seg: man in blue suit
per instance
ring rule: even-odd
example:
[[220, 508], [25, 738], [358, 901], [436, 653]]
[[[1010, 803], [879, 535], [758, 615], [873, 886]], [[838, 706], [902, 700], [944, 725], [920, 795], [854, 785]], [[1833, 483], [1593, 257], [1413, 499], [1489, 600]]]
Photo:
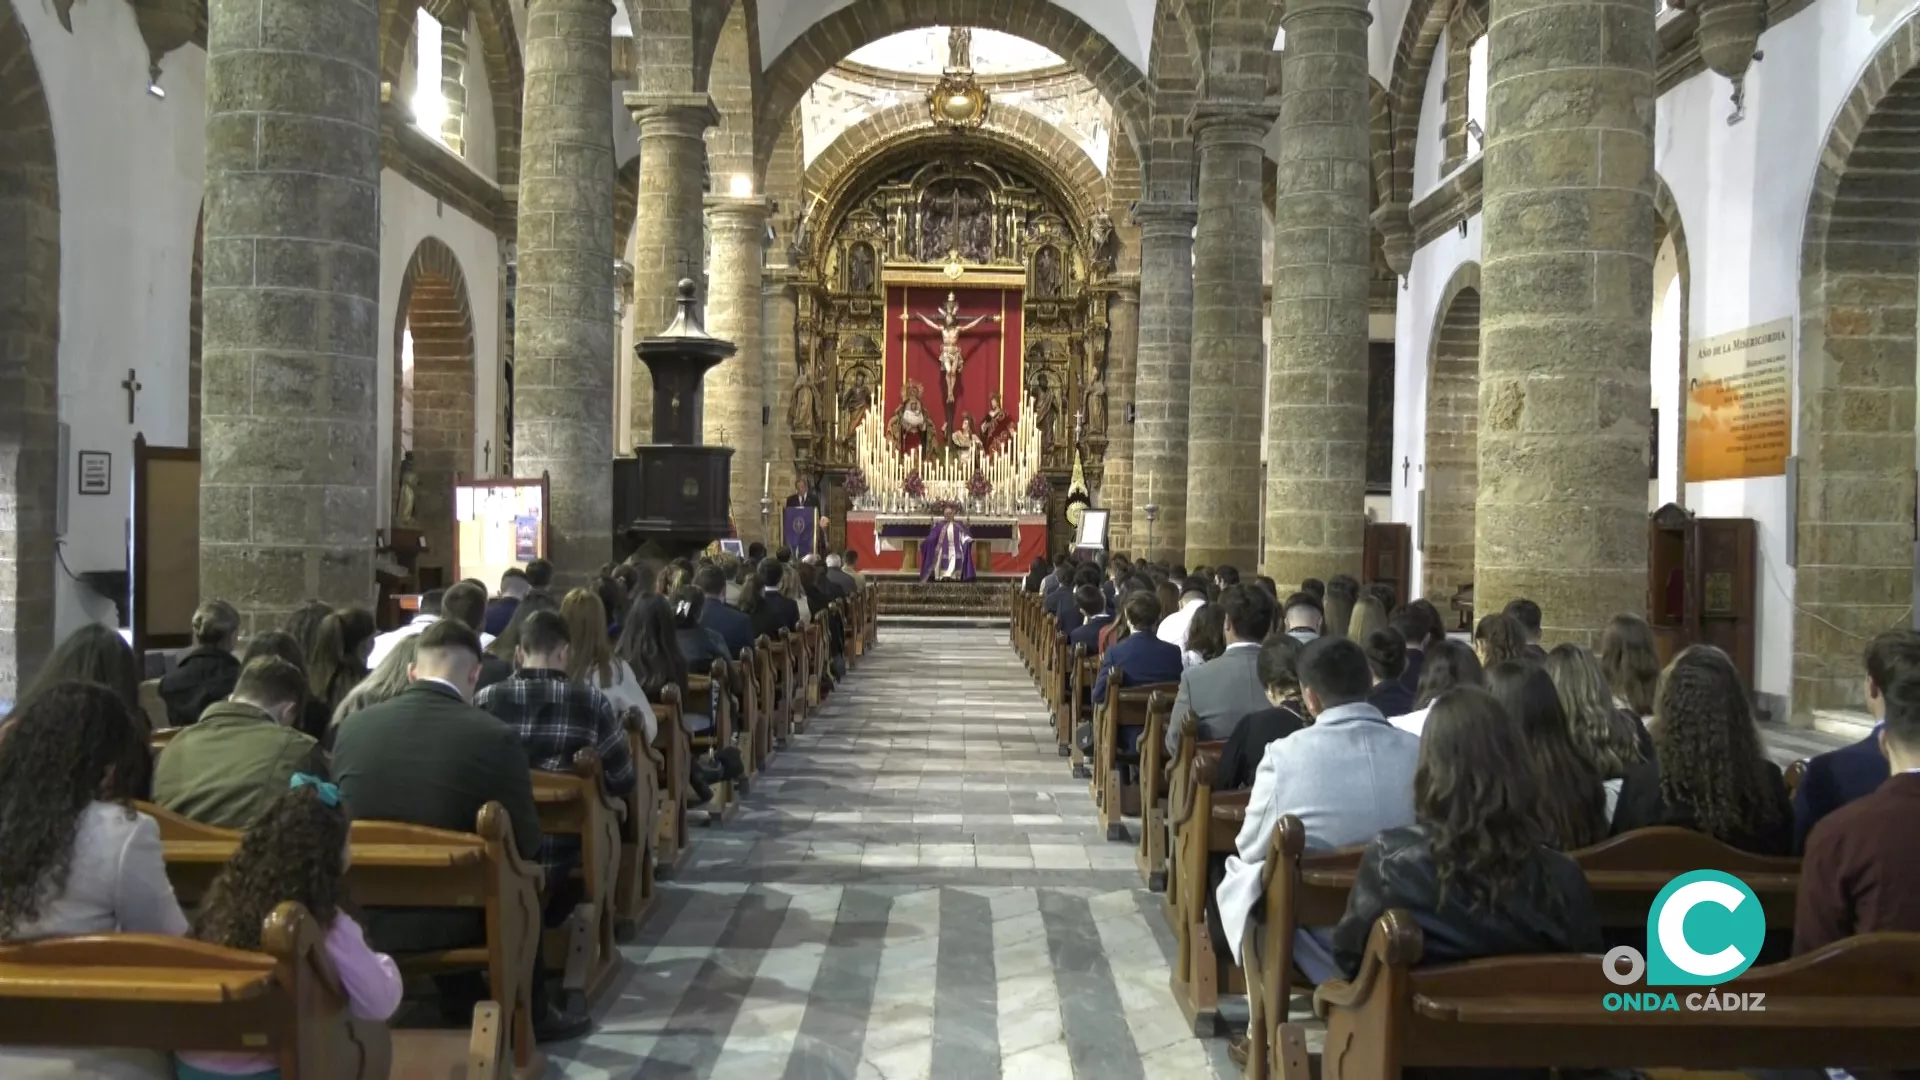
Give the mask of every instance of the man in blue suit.
[[1069, 647], [1083, 646], [1088, 656], [1097, 656], [1100, 652], [1099, 641], [1101, 633], [1113, 620], [1113, 616], [1106, 613], [1105, 597], [1100, 587], [1093, 585], [1082, 585], [1075, 590], [1077, 604], [1084, 620], [1081, 626], [1069, 633]]
[[1890, 767], [1878, 744], [1885, 713], [1887, 688], [1920, 678], [1920, 634], [1907, 630], [1896, 630], [1877, 635], [1866, 652], [1868, 710], [1876, 720], [1875, 731], [1860, 742], [1811, 758], [1794, 797], [1796, 829], [1796, 850], [1803, 850], [1807, 836], [1822, 818], [1843, 806], [1874, 792], [1889, 777]]
[[1182, 672], [1181, 649], [1160, 639], [1154, 634], [1162, 614], [1158, 599], [1153, 593], [1142, 590], [1131, 594], [1124, 600], [1123, 613], [1130, 631], [1129, 636], [1111, 645], [1104, 653], [1092, 694], [1095, 706], [1104, 704], [1113, 670], [1117, 668], [1124, 672], [1124, 685], [1135, 686], [1179, 682]]
[[737, 658], [739, 653], [754, 646], [755, 638], [751, 620], [748, 615], [726, 604], [725, 593], [728, 580], [725, 571], [715, 565], [710, 564], [701, 568], [694, 577], [694, 582], [708, 597], [702, 608], [701, 625], [720, 634], [730, 654]]

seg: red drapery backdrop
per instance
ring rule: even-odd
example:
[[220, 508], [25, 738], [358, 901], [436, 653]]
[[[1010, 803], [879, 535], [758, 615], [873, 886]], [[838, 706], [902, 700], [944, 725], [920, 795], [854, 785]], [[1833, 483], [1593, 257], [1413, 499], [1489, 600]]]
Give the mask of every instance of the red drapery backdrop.
[[[885, 338], [885, 388], [886, 416], [891, 419], [903, 400], [905, 383], [910, 379], [921, 383], [925, 406], [934, 422], [944, 428], [957, 424], [962, 413], [973, 418], [977, 429], [989, 406], [989, 395], [997, 389], [1003, 393], [1003, 407], [1011, 419], [1019, 418], [1023, 396], [1023, 291], [1017, 288], [957, 288], [890, 286], [887, 290], [887, 316]], [[956, 298], [961, 326], [981, 315], [1000, 315], [1000, 323], [989, 319], [960, 337], [965, 363], [956, 392], [955, 416], [946, 415], [944, 375], [939, 362], [941, 335], [914, 316], [923, 314], [937, 323], [949, 292]]]

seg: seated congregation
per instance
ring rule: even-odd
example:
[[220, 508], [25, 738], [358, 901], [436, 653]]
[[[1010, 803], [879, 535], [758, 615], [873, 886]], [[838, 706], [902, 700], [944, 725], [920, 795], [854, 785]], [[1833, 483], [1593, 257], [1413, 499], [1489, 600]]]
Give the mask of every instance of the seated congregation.
[[[233, 604], [208, 599], [193, 618], [194, 645], [160, 679], [142, 682], [142, 661], [115, 631], [91, 625], [64, 641], [0, 725], [0, 1021], [0, 1077], [267, 1078], [539, 1075], [539, 1044], [580, 1039], [622, 964], [618, 946], [646, 919], [657, 886], [686, 856], [690, 814], [723, 823], [751, 783], [874, 642], [875, 594], [842, 557], [801, 559], [755, 546], [746, 557], [607, 566], [593, 583], [562, 592], [544, 560], [507, 572], [496, 595], [474, 580], [424, 594], [410, 623], [379, 634], [368, 610], [309, 602], [276, 629], [247, 634]], [[106, 1030], [139, 1033], [137, 1045], [117, 1045], [90, 1030], [89, 1014]]]
[[[1872, 1069], [1920, 1065], [1920, 1007], [1911, 978], [1920, 954], [1920, 852], [1906, 838], [1920, 800], [1920, 633], [1884, 632], [1865, 649], [1867, 696], [1878, 725], [1870, 739], [1782, 769], [1771, 760], [1737, 668], [1719, 649], [1695, 644], [1661, 664], [1653, 631], [1635, 614], [1614, 617], [1594, 648], [1542, 642], [1540, 607], [1518, 598], [1456, 639], [1426, 599], [1398, 605], [1391, 589], [1341, 577], [1282, 596], [1268, 577], [1245, 581], [1232, 566], [1192, 570], [1103, 557], [1036, 568], [1012, 600], [1013, 641], [1046, 695], [1064, 757], [1087, 779], [1110, 840], [1126, 840], [1133, 817], [1140, 873], [1163, 899], [1177, 945], [1171, 989], [1196, 1034], [1214, 1034], [1221, 993], [1247, 994], [1250, 1022], [1229, 1044], [1250, 1077], [1309, 1075], [1305, 1028], [1289, 1021], [1294, 990], [1309, 994], [1326, 1028], [1322, 1076], [1395, 1076], [1402, 1067], [1642, 1067]], [[1773, 991], [1767, 1017], [1690, 1016], [1691, 1027], [1637, 1028], [1605, 1007], [1604, 994], [1646, 988], [1608, 979], [1600, 955], [1624, 946], [1646, 953], [1650, 909], [1673, 878], [1700, 869], [1722, 870], [1748, 885], [1767, 917], [1755, 968], [1720, 989]]]

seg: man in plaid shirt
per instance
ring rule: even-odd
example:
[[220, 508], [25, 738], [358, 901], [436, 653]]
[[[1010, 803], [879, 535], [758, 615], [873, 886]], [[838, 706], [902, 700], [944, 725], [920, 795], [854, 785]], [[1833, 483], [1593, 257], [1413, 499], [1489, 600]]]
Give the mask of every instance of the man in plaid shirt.
[[[570, 774], [575, 753], [588, 746], [597, 749], [603, 766], [603, 787], [616, 799], [632, 791], [637, 779], [625, 730], [609, 701], [587, 682], [568, 678], [570, 639], [566, 623], [557, 612], [537, 612], [523, 622], [513, 677], [480, 691], [474, 705], [515, 728], [533, 769]], [[565, 917], [577, 901], [578, 891], [567, 886], [571, 875], [581, 865], [578, 837], [545, 835], [537, 853], [548, 883], [549, 919]]]

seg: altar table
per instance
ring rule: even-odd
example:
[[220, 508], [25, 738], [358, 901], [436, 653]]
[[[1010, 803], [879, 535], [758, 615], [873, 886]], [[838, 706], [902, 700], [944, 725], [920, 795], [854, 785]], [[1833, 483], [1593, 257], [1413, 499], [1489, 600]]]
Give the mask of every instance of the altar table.
[[[930, 533], [936, 518], [922, 514], [883, 514], [855, 512], [846, 518], [847, 547], [859, 553], [861, 571], [884, 573], [918, 571], [920, 545]], [[964, 519], [972, 532], [976, 573], [1023, 577], [1034, 559], [1044, 557], [1047, 551], [1047, 518], [1042, 515], [1011, 517], [976, 516]]]

